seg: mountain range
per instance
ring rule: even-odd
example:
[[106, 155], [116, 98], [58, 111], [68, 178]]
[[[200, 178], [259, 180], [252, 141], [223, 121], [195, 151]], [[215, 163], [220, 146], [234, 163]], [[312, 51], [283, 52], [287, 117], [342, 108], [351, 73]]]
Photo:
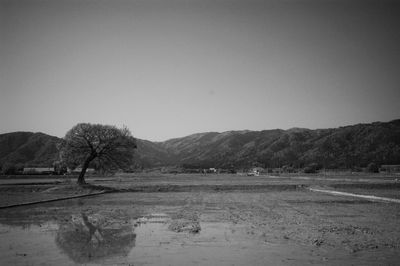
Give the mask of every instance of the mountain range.
[[[253, 166], [268, 167], [281, 167], [285, 165], [292, 167], [303, 167], [313, 163], [328, 168], [345, 168], [364, 167], [372, 162], [379, 164], [400, 164], [400, 119], [387, 122], [377, 122], [366, 124], [360, 124], [336, 128], [314, 130], [302, 128], [294, 128], [286, 130], [279, 129], [258, 131], [236, 131], [199, 133], [180, 138], [171, 139], [163, 142], [153, 142], [137, 138], [137, 148], [135, 164], [135, 168], [149, 168], [169, 166], [177, 166], [187, 168], [248, 168]], [[12, 133], [0, 134], [0, 165], [9, 164], [17, 164], [27, 166], [51, 166], [58, 157], [57, 143], [61, 140], [59, 138], [42, 133], [24, 132], [14, 132]]]

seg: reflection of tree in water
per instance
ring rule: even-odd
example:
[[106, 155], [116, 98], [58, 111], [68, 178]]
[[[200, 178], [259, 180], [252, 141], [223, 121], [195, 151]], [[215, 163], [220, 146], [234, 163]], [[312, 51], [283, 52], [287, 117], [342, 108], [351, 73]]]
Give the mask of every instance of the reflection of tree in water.
[[89, 216], [82, 212], [80, 216], [74, 216], [69, 220], [63, 222], [59, 227], [56, 238], [57, 245], [76, 263], [84, 263], [104, 258], [115, 256], [126, 256], [135, 245], [136, 234], [133, 231], [133, 227], [128, 223], [128, 219], [119, 219], [101, 216]]

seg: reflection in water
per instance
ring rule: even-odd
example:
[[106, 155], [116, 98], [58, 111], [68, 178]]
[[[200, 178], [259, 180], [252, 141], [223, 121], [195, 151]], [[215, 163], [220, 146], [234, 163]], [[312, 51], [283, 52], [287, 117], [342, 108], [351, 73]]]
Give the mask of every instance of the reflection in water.
[[[57, 217], [57, 221], [50, 220], [40, 225], [33, 225], [24, 229], [14, 226], [4, 226], [0, 224], [0, 265], [70, 265], [72, 260], [75, 264], [140, 265], [257, 265], [272, 265], [293, 264], [292, 257], [297, 264], [306, 265], [313, 264], [318, 265], [322, 263], [319, 257], [310, 259], [310, 250], [306, 247], [270, 244], [265, 242], [265, 237], [260, 238], [253, 234], [249, 234], [250, 227], [245, 224], [235, 224], [227, 222], [201, 222], [201, 230], [196, 235], [185, 231], [181, 232], [171, 231], [169, 225], [173, 223], [174, 219], [163, 213], [145, 215], [138, 219], [134, 219], [124, 212], [113, 211], [100, 214], [79, 213], [72, 215]], [[292, 261], [285, 261], [289, 256]]]
[[136, 235], [133, 231], [133, 226], [125, 221], [113, 218], [100, 216], [89, 216], [82, 212], [80, 216], [73, 216], [68, 220], [63, 222], [59, 225], [59, 229], [56, 236], [56, 243], [75, 263], [85, 263], [98, 260], [104, 258], [114, 256], [126, 256], [135, 245]]

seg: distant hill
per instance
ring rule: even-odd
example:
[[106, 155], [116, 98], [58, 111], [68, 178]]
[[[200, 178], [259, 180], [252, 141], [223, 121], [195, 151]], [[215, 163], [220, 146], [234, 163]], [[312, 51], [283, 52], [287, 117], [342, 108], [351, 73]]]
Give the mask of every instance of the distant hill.
[[41, 133], [23, 132], [13, 132], [15, 133], [0, 134], [0, 165], [6, 163], [19, 164], [29, 166], [51, 166], [58, 156], [58, 151], [56, 145], [60, 139], [58, 138]]
[[349, 168], [357, 166], [367, 166], [371, 161], [380, 164], [400, 164], [400, 119], [385, 123], [360, 124], [332, 129], [323, 129], [313, 130], [298, 128], [286, 130], [242, 131], [232, 131], [220, 133], [215, 132], [196, 134], [182, 138], [169, 140], [158, 144], [175, 157], [175, 162], [187, 167], [219, 167], [223, 168], [236, 167], [250, 167], [254, 165], [265, 167], [280, 167], [284, 165], [296, 167], [303, 167], [308, 164], [315, 163], [331, 168]]
[[[238, 131], [197, 133], [186, 137], [172, 139], [162, 142], [154, 142], [138, 139], [138, 148], [136, 154], [136, 167], [145, 168], [168, 166], [179, 166], [187, 168], [206, 168], [210, 167], [227, 168], [245, 168], [253, 166], [272, 167], [280, 167], [285, 165], [295, 167], [303, 167], [312, 163], [318, 163], [321, 167], [334, 168], [366, 167], [371, 161], [380, 164], [400, 164], [400, 119], [389, 122], [378, 122], [367, 124], [360, 124], [338, 128], [313, 130], [301, 128], [293, 128], [288, 130]], [[37, 166], [51, 166], [58, 156], [56, 145], [59, 139], [42, 133], [20, 132], [0, 134], [0, 165], [6, 162]]]

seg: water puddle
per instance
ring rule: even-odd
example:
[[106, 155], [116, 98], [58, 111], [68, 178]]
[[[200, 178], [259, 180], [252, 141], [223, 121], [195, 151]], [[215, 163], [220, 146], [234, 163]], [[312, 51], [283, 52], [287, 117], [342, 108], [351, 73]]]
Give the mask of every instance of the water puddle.
[[89, 216], [83, 213], [79, 215], [72, 216], [70, 220], [59, 224], [55, 240], [58, 247], [76, 263], [88, 263], [94, 261], [99, 261], [111, 257], [125, 257], [135, 245], [136, 235], [132, 226], [129, 222], [99, 215], [93, 215]]
[[0, 265], [38, 265], [42, 263], [45, 265], [68, 265], [69, 258], [60, 251], [55, 244], [54, 240], [58, 229], [58, 225], [52, 222], [49, 222], [44, 224], [38, 225], [16, 226], [0, 225]]
[[[0, 265], [74, 265], [78, 264], [93, 265], [103, 264], [108, 265], [222, 265], [273, 265], [282, 264], [281, 257], [275, 255], [281, 252], [282, 246], [268, 244], [258, 236], [248, 233], [247, 228], [243, 225], [219, 222], [198, 222], [199, 230], [195, 232], [189, 231], [178, 232], [170, 229], [174, 221], [169, 215], [162, 213], [153, 213], [137, 219], [124, 219], [93, 214], [80, 213], [58, 221], [50, 221], [40, 225], [20, 226], [0, 225]], [[291, 250], [289, 246], [285, 246], [285, 251]]]
[[161, 213], [154, 213], [149, 215], [148, 215], [135, 220], [132, 220], [134, 224], [135, 227], [139, 225], [144, 225], [149, 224], [147, 225], [155, 224], [159, 224], [157, 223], [163, 224], [167, 223], [171, 221], [171, 219], [167, 214]]

